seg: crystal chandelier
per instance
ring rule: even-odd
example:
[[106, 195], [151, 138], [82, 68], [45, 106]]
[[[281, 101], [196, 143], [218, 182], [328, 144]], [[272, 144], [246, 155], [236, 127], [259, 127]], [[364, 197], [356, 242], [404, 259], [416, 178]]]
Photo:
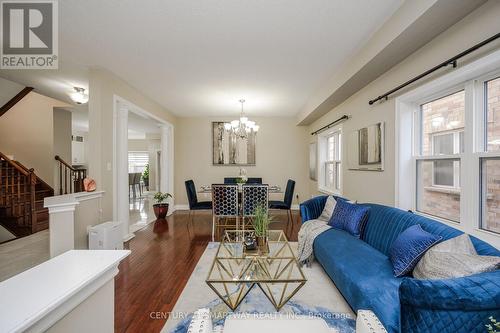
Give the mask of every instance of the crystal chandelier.
[[233, 134], [242, 139], [248, 139], [248, 135], [251, 133], [257, 133], [259, 129], [259, 125], [257, 125], [254, 121], [250, 121], [244, 114], [243, 105], [245, 101], [244, 99], [238, 100], [241, 104], [241, 111], [239, 120], [234, 120], [229, 123], [225, 123], [224, 126], [225, 130]]

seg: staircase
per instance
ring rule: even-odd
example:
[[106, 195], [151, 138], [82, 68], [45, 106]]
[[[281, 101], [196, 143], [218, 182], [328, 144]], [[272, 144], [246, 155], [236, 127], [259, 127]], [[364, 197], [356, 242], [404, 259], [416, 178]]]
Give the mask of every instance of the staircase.
[[46, 183], [35, 174], [33, 169], [29, 169], [17, 161], [12, 160], [1, 152], [0, 154], [0, 224], [17, 237], [23, 237], [48, 228], [49, 215], [47, 209], [43, 207], [44, 197], [54, 196], [54, 190]]

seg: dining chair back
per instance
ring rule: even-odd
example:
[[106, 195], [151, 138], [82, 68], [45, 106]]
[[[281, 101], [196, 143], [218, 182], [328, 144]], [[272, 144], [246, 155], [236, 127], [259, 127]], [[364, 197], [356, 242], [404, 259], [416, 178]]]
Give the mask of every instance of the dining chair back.
[[267, 185], [253, 185], [251, 184], [247, 185], [242, 185], [242, 216], [255, 216], [255, 209], [259, 206], [263, 208], [267, 213], [268, 209], [268, 202], [269, 194], [268, 190], [269, 186]]
[[198, 201], [197, 196], [195, 185], [193, 180], [188, 180], [184, 182], [186, 183], [185, 184], [188, 200], [188, 202], [190, 210], [192, 210], [196, 205]]
[[290, 208], [291, 210], [291, 204], [292, 206], [294, 191], [295, 185], [295, 181], [290, 179], [287, 182], [287, 184], [284, 197], [284, 202], [289, 210]]
[[237, 179], [239, 178], [233, 177], [225, 177], [224, 180], [224, 184], [237, 184]]
[[249, 184], [262, 184], [262, 178], [260, 177], [252, 177], [248, 178], [248, 179], [246, 183]]
[[[218, 184], [212, 184], [212, 203], [213, 201], [212, 210], [213, 219], [212, 232], [212, 240], [214, 240], [216, 231], [218, 232], [221, 227], [237, 227], [239, 220], [238, 197], [238, 185]], [[235, 225], [231, 225], [228, 223], [228, 218], [236, 218]], [[220, 220], [224, 219], [225, 223], [221, 225]]]

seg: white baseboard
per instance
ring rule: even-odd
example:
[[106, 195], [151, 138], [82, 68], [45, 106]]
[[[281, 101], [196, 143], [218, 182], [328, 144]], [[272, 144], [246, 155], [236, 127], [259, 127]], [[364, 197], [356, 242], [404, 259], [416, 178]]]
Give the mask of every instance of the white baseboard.
[[174, 206], [174, 211], [181, 210], [189, 210], [189, 205], [181, 204], [177, 205]]

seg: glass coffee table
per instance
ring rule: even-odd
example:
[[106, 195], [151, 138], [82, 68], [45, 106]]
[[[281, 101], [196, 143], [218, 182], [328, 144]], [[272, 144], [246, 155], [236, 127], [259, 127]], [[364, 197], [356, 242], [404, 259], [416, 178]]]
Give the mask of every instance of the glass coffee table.
[[246, 251], [243, 242], [245, 236], [253, 236], [253, 230], [232, 230], [225, 232], [209, 272], [206, 282], [215, 293], [224, 301], [226, 305], [234, 311], [253, 287], [257, 285], [278, 311], [286, 304], [307, 281], [301, 269], [285, 235], [282, 230], [269, 230], [268, 235], [268, 250], [266, 254], [259, 251]]

